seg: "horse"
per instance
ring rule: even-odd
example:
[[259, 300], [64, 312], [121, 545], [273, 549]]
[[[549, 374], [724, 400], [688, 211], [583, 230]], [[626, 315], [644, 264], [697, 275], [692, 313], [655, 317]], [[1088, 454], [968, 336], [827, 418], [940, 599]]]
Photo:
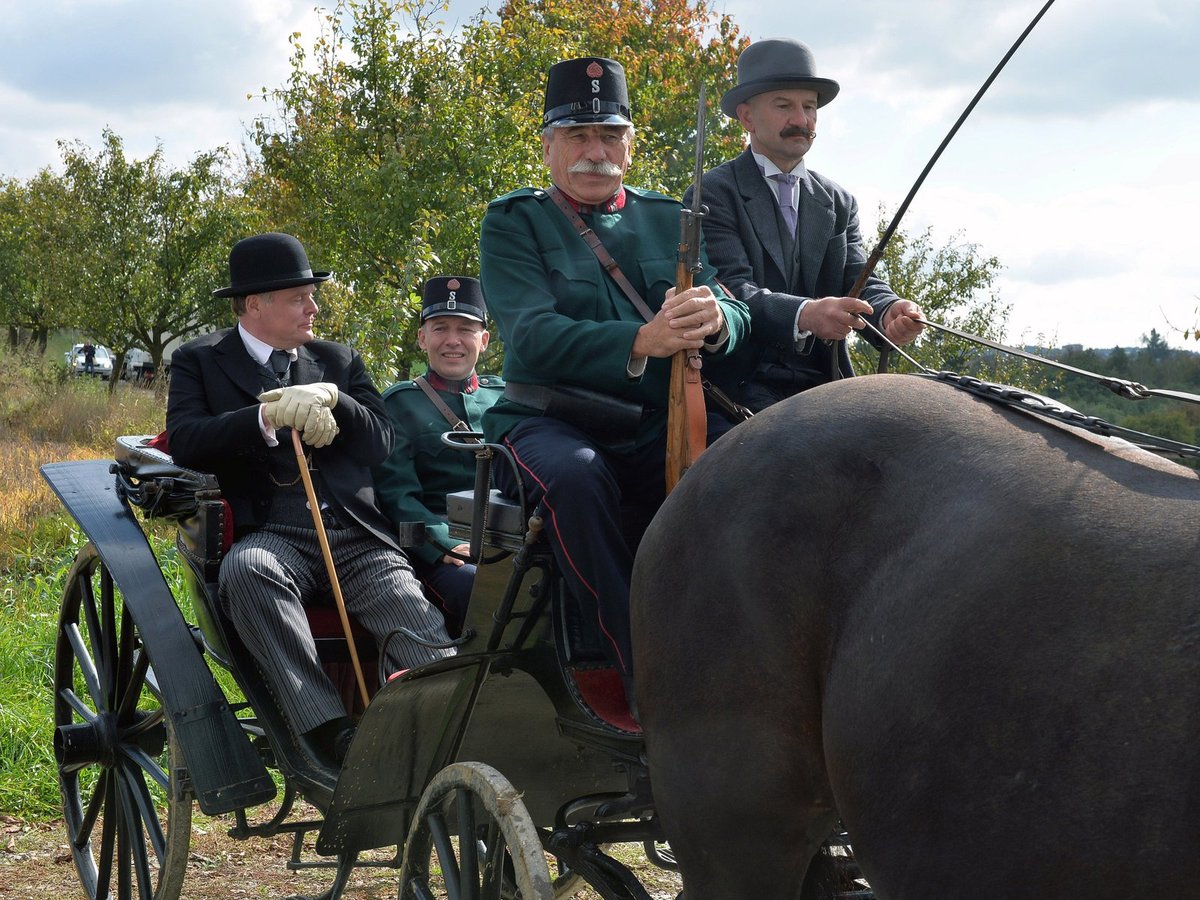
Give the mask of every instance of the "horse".
[[860, 866], [879, 900], [914, 898], [1061, 898], [1200, 897], [1200, 483], [1195, 472], [1125, 443], [1023, 413], [918, 375], [874, 375], [835, 381], [778, 404], [723, 436], [686, 473], [646, 532], [636, 556], [631, 601], [638, 702], [658, 813], [680, 866], [686, 900], [795, 900], [811, 860], [840, 818]]

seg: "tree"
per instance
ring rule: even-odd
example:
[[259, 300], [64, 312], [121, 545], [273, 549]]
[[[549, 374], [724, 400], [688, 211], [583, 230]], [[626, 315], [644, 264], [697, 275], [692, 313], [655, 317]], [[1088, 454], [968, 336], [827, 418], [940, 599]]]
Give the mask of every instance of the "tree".
[[161, 365], [164, 349], [171, 340], [219, 323], [227, 306], [210, 296], [224, 276], [224, 260], [233, 241], [244, 232], [249, 215], [226, 168], [225, 150], [199, 154], [187, 168], [176, 172], [166, 169], [160, 146], [144, 160], [126, 160], [122, 139], [106, 129], [102, 149], [94, 153], [79, 142], [61, 146], [68, 197], [72, 211], [58, 226], [57, 242], [66, 250], [70, 264], [59, 273], [59, 303], [65, 308], [67, 320], [115, 351], [118, 374], [129, 350], [138, 345], [150, 352], [156, 366]]
[[[614, 56], [627, 68], [637, 133], [632, 182], [680, 195], [691, 180], [696, 91], [701, 78], [712, 88], [731, 80], [742, 41], [728, 16], [717, 17], [706, 0], [595, 4], [586, 0], [509, 0], [491, 22], [481, 13], [457, 33], [447, 33], [436, 17], [446, 6], [404, 1], [347, 0], [326, 17], [323, 31], [308, 50], [293, 36], [293, 71], [287, 86], [262, 92], [280, 109], [280, 121], [259, 120], [254, 133], [264, 161], [255, 179], [275, 225], [293, 231], [309, 246], [310, 254], [335, 270], [343, 288], [326, 294], [322, 332], [357, 345], [378, 377], [402, 377], [419, 357], [415, 342], [420, 286], [435, 273], [478, 274], [478, 228], [489, 201], [513, 188], [545, 182], [539, 137], [545, 72], [556, 60], [587, 53]], [[740, 127], [710, 115], [709, 164], [730, 156], [741, 147]]]
[[[919, 303], [927, 319], [1002, 344], [1009, 311], [992, 286], [1002, 266], [996, 257], [983, 254], [977, 244], [965, 241], [961, 232], [955, 233], [949, 242], [935, 245], [931, 226], [914, 237], [898, 227], [889, 242], [875, 274], [889, 284], [897, 295]], [[1033, 370], [1003, 354], [928, 328], [918, 342], [902, 350], [923, 366], [933, 370], [946, 370], [1041, 391], [1052, 385], [1056, 377], [1051, 371]], [[875, 352], [857, 340], [852, 351], [856, 371], [875, 371]], [[891, 214], [881, 205], [876, 231], [877, 241], [886, 230]], [[892, 355], [895, 370], [912, 370], [911, 364]]]
[[18, 348], [22, 331], [28, 332], [29, 346], [36, 345], [38, 352], [44, 355], [50, 331], [70, 324], [65, 305], [59, 302], [63, 289], [61, 280], [73, 264], [70, 251], [62, 244], [62, 229], [69, 218], [70, 197], [64, 181], [45, 168], [26, 183], [8, 179], [0, 188], [0, 317], [8, 327], [10, 348]]

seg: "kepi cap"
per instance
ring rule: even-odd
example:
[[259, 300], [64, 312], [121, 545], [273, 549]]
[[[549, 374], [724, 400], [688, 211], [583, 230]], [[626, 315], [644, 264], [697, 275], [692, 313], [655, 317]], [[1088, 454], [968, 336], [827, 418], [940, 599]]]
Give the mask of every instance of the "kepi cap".
[[443, 316], [458, 316], [475, 320], [486, 324], [486, 304], [479, 279], [463, 276], [439, 276], [428, 280], [424, 287], [421, 314], [421, 323], [433, 318]]
[[585, 57], [558, 62], [550, 68], [547, 78], [544, 106], [543, 127], [564, 127], [587, 124], [632, 125], [625, 73], [621, 64], [611, 59], [598, 57]]

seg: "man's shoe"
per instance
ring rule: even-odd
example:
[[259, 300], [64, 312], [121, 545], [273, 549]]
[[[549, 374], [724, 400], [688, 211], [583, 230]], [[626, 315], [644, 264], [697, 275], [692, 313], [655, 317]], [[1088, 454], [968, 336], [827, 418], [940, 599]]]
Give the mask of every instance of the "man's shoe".
[[333, 756], [339, 769], [342, 766], [348, 753], [349, 749], [357, 730], [357, 726], [352, 724], [342, 729], [336, 736], [333, 743]]

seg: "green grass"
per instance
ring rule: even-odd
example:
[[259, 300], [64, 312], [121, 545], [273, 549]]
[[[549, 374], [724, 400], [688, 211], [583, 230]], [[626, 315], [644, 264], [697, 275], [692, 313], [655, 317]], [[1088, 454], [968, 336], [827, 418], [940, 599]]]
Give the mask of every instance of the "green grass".
[[[0, 812], [36, 820], [57, 815], [59, 800], [53, 753], [52, 681], [58, 613], [66, 577], [84, 538], [37, 471], [41, 464], [68, 459], [110, 458], [116, 435], [157, 432], [162, 426], [165, 404], [154, 393], [119, 383], [113, 395], [97, 380], [67, 377], [60, 354], [43, 358], [0, 352], [0, 513], [0, 671]], [[173, 534], [161, 529], [151, 539], [168, 569], [174, 563]], [[181, 595], [176, 577], [172, 588]]]

